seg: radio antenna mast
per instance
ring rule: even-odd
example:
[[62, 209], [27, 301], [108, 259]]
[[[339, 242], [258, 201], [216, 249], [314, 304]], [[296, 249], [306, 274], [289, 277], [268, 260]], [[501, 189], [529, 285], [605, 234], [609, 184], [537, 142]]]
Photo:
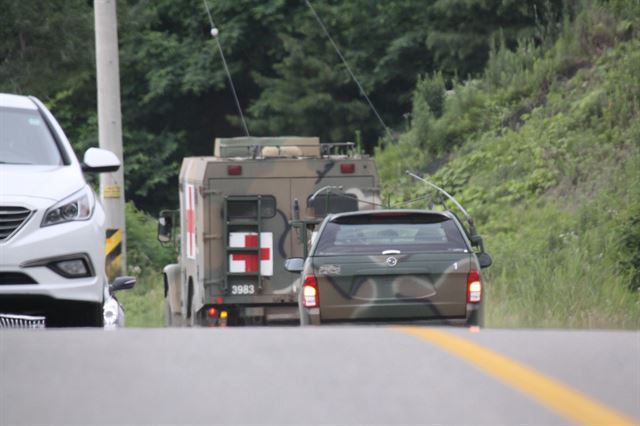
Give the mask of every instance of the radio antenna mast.
[[216, 42], [217, 47], [222, 60], [223, 65], [226, 73], [235, 102], [241, 121], [246, 136], [249, 137], [250, 135], [239, 100], [232, 79], [220, 42], [218, 38], [219, 32], [218, 28], [215, 26], [209, 6], [207, 0], [203, 0], [206, 9], [210, 24], [210, 33]]

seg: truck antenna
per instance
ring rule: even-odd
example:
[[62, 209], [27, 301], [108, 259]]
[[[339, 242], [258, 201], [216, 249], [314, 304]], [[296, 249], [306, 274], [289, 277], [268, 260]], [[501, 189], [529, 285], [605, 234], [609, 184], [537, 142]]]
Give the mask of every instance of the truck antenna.
[[223, 64], [230, 86], [235, 102], [246, 136], [249, 137], [250, 135], [239, 100], [233, 83], [232, 79], [220, 42], [218, 38], [219, 32], [218, 28], [215, 25], [212, 16], [207, 0], [203, 0], [206, 9], [210, 24], [211, 28], [210, 33], [216, 42], [217, 47], [222, 60]]
[[309, 1], [309, 0], [304, 1], [312, 13], [315, 19], [339, 57], [353, 80], [358, 87], [361, 95], [364, 97], [368, 105], [377, 118], [381, 125], [385, 130], [391, 141], [396, 140], [391, 130], [385, 123], [365, 91], [359, 80], [357, 78], [349, 65], [321, 19]]
[[434, 188], [454, 203], [459, 209], [463, 214], [469, 225], [471, 233], [475, 236], [476, 232], [475, 225], [473, 219], [469, 214], [457, 200], [443, 189], [438, 186], [415, 174], [409, 171], [406, 171], [406, 174], [416, 179], [421, 181], [431, 187]]

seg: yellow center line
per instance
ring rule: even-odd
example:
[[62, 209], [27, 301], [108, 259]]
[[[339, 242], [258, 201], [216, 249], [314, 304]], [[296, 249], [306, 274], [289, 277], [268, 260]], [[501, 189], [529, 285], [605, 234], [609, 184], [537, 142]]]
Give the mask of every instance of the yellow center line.
[[429, 342], [466, 361], [493, 377], [518, 390], [540, 403], [574, 422], [585, 425], [638, 425], [639, 423], [607, 407], [601, 403], [563, 384], [505, 356], [480, 346], [465, 339], [442, 331], [412, 326], [408, 327], [393, 327], [398, 331], [411, 334]]

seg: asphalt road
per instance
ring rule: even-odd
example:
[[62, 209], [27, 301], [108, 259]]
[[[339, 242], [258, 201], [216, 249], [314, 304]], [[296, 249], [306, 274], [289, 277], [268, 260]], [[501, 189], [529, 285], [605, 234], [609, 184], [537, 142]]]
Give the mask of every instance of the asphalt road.
[[640, 424], [640, 332], [485, 330], [475, 333], [465, 329], [368, 327], [290, 328], [196, 329], [167, 329], [0, 331], [0, 425], [196, 425], [205, 424], [288, 425], [310, 424], [319, 425], [357, 424], [388, 425], [558, 425], [595, 422], [600, 423]]

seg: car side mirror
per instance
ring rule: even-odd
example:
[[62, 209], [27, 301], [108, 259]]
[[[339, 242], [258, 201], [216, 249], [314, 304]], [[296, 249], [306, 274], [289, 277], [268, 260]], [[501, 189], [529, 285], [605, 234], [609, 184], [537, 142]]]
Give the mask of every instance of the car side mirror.
[[292, 272], [300, 272], [303, 270], [304, 266], [304, 259], [302, 258], [288, 258], [285, 262], [284, 267], [287, 271]]
[[121, 163], [117, 156], [112, 152], [108, 150], [97, 148], [89, 148], [85, 153], [83, 158], [82, 169], [85, 172], [99, 173], [106, 172], [116, 172], [120, 167]]
[[482, 250], [480, 251], [484, 251], [483, 248], [483, 238], [479, 235], [475, 234], [477, 235], [472, 235], [470, 238], [471, 245], [478, 248]]
[[173, 226], [173, 216], [172, 212], [166, 211], [162, 211], [158, 220], [157, 232], [157, 236], [158, 240], [162, 243], [167, 243], [172, 240]]
[[136, 278], [128, 276], [120, 276], [115, 279], [109, 286], [110, 293], [113, 293], [117, 291], [130, 289], [133, 288], [136, 283]]
[[492, 265], [492, 259], [490, 255], [488, 253], [482, 252], [477, 255], [478, 261], [481, 268], [486, 268]]

